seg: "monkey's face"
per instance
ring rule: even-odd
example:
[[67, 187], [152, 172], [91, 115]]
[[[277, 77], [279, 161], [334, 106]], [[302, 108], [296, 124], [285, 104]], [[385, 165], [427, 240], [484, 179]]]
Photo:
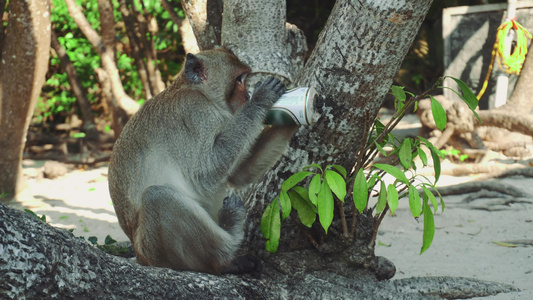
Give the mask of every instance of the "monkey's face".
[[234, 113], [247, 102], [250, 98], [246, 89], [246, 79], [250, 72], [250, 68], [242, 62], [228, 49], [221, 47], [216, 49], [201, 52], [196, 55], [188, 54], [186, 60], [184, 68], [184, 74], [189, 81], [196, 87], [201, 89], [205, 95], [209, 95], [209, 98], [218, 101], [224, 101], [227, 105], [230, 111]]

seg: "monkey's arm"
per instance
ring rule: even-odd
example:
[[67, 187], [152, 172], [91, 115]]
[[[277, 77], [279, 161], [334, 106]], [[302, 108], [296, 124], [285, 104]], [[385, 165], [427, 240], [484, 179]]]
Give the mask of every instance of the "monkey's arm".
[[299, 126], [295, 125], [293, 126], [278, 126], [266, 127], [262, 132], [255, 143], [251, 148], [249, 156], [242, 161], [229, 178], [229, 182], [234, 186], [240, 188], [252, 183], [256, 182], [263, 173], [271, 167], [282, 155], [285, 151], [292, 137], [298, 130]]
[[[216, 162], [217, 171], [221, 174], [231, 174], [239, 172], [237, 167], [241, 161], [251, 153], [250, 149], [255, 147], [258, 136], [262, 135], [263, 126], [262, 122], [267, 112], [275, 101], [284, 93], [285, 87], [281, 81], [273, 77], [268, 79], [257, 88], [251, 100], [245, 103], [243, 107], [237, 111], [235, 115], [222, 124], [215, 135], [210, 155], [212, 160]], [[267, 137], [265, 143], [273, 139], [277, 135], [272, 135], [272, 137]], [[289, 134], [283, 134], [285, 137]], [[291, 139], [288, 136], [287, 140]]]

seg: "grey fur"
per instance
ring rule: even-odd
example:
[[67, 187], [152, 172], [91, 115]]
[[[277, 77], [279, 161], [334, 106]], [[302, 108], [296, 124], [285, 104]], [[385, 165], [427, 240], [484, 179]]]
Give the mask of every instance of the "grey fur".
[[[270, 129], [270, 133], [266, 134], [262, 122], [267, 111], [285, 90], [283, 83], [274, 78], [269, 78], [258, 87], [251, 100], [246, 102], [233, 114], [228, 105], [237, 90], [238, 100], [248, 98], [244, 88], [235, 86], [240, 71], [249, 72], [249, 68], [223, 48], [199, 53], [191, 57], [196, 61], [187, 64], [175, 83], [157, 96], [146, 102], [127, 124], [115, 145], [109, 168], [109, 181], [110, 191], [120, 224], [134, 245], [138, 260], [141, 264], [214, 273], [240, 270], [230, 265], [243, 237], [244, 208], [240, 199], [231, 197], [223, 204], [230, 188], [245, 186], [260, 175], [249, 176], [250, 173], [262, 173], [276, 161], [284, 150], [295, 129]], [[204, 78], [201, 82], [187, 78], [194, 74], [193, 79]], [[186, 66], [196, 66], [192, 70]], [[239, 88], [244, 90], [240, 95]]]

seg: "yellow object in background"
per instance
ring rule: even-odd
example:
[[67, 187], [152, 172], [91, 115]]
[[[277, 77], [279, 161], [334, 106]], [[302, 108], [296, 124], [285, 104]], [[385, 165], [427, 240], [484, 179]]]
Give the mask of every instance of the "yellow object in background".
[[[484, 82], [481, 90], [477, 96], [478, 101], [482, 97], [487, 87], [488, 83], [493, 67], [496, 56], [500, 57], [499, 62], [502, 70], [510, 74], [515, 74], [519, 75], [527, 53], [528, 52], [527, 45], [527, 38], [532, 39], [531, 33], [520, 24], [514, 18], [503, 23], [498, 27], [496, 41], [493, 47], [491, 62]], [[516, 31], [517, 41], [516, 45], [512, 53], [506, 49], [505, 40], [511, 28], [512, 28]]]

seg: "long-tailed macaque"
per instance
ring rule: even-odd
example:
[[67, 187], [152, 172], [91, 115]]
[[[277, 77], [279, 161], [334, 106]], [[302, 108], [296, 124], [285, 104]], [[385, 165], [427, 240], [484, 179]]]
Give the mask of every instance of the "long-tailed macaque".
[[254, 182], [282, 155], [297, 127], [265, 127], [262, 122], [269, 108], [285, 91], [284, 83], [272, 77], [257, 85], [251, 100], [245, 86], [247, 76], [251, 69], [224, 47], [195, 54], [188, 54], [183, 68], [174, 83], [160, 94], [145, 103], [126, 125], [115, 145], [109, 167], [109, 188], [120, 225], [132, 242], [139, 264], [183, 270], [189, 270], [219, 274], [228, 272], [235, 273], [255, 271], [259, 264], [243, 258], [234, 258], [242, 240], [245, 215], [244, 205], [239, 197], [230, 193], [233, 188], [240, 188]]

